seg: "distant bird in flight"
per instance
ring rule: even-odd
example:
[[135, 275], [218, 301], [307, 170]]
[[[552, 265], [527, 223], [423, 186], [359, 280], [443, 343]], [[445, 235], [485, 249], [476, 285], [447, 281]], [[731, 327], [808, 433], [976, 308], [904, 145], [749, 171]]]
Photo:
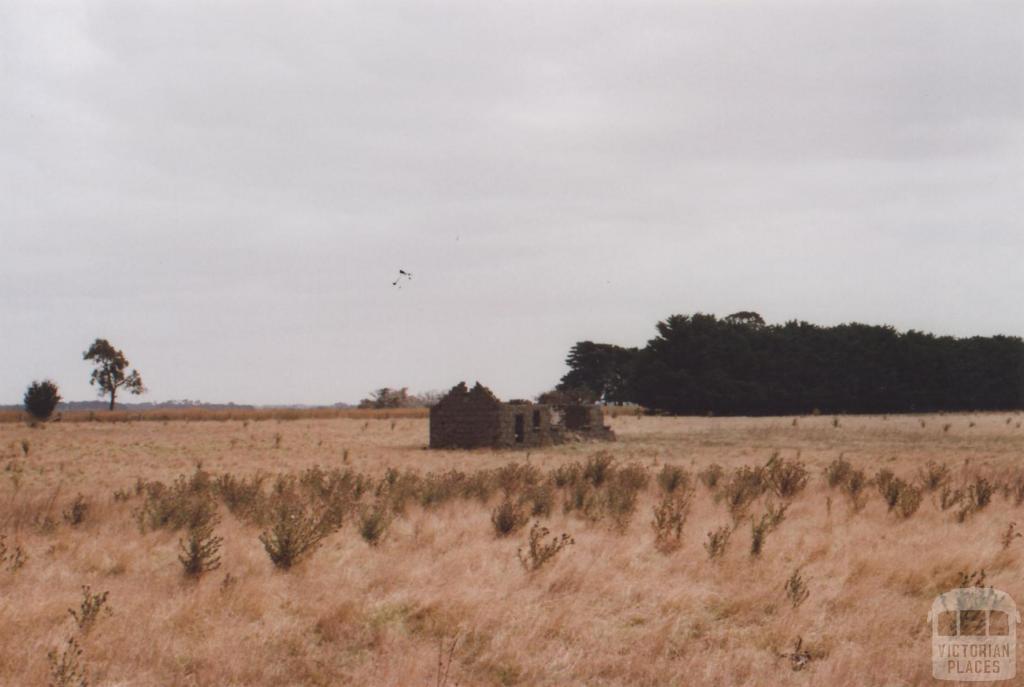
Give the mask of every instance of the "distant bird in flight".
[[401, 288], [400, 283], [403, 279], [411, 280], [413, 276], [412, 273], [408, 272], [403, 269], [399, 269], [399, 276], [392, 282], [392, 286], [395, 287]]

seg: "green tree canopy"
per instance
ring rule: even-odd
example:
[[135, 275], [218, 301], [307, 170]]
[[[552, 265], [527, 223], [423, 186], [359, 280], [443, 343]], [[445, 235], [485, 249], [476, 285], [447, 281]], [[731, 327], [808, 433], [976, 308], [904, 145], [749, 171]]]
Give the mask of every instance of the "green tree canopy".
[[90, 379], [90, 384], [96, 386], [100, 397], [109, 396], [109, 409], [114, 410], [117, 393], [123, 389], [134, 395], [138, 395], [146, 391], [141, 376], [138, 371], [134, 369], [128, 370], [129, 363], [122, 352], [114, 347], [105, 339], [97, 338], [83, 355], [84, 360], [93, 362], [95, 366]]

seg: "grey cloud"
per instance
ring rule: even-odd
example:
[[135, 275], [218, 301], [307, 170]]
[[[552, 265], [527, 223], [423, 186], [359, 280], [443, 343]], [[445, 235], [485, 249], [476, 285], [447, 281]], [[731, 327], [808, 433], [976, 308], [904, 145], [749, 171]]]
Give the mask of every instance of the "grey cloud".
[[[143, 369], [154, 396], [268, 402], [351, 401], [377, 385], [441, 388], [463, 378], [480, 378], [508, 397], [534, 394], [558, 379], [567, 347], [583, 337], [639, 345], [652, 334], [654, 321], [673, 312], [759, 310], [770, 320], [871, 321], [959, 334], [1024, 331], [1018, 308], [1024, 203], [1024, 7], [1014, 2], [799, 2], [439, 3], [25, 2], [0, 7], [0, 308], [3, 397], [14, 402], [31, 377], [56, 376], [71, 398], [89, 394], [79, 352], [96, 336], [109, 336]], [[417, 275], [401, 292], [389, 285], [398, 266]]]

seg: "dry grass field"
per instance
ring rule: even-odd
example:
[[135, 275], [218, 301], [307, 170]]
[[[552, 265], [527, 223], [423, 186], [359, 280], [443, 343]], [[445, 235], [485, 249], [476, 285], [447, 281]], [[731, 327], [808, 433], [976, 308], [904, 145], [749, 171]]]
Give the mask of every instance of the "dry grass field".
[[[541, 451], [426, 451], [427, 421], [421, 417], [338, 417], [290, 420], [64, 422], [37, 428], [14, 422], [0, 424], [0, 534], [5, 535], [0, 577], [0, 686], [78, 685], [82, 674], [94, 686], [361, 685], [932, 685], [928, 612], [933, 595], [957, 585], [959, 575], [985, 571], [986, 581], [1024, 602], [1024, 539], [1004, 536], [1012, 522], [1024, 523], [1024, 435], [1019, 414], [730, 419], [617, 416], [609, 420], [620, 440], [606, 445], [574, 443]], [[179, 559], [181, 541], [209, 526], [222, 541], [218, 567], [190, 579]], [[566, 533], [574, 541], [532, 570], [526, 541], [535, 520], [551, 531], [540, 544]], [[274, 566], [268, 553], [306, 536], [320, 542], [288, 568]], [[708, 533], [731, 532], [720, 554], [710, 557]], [[753, 523], [763, 524], [761, 552], [752, 556]], [[659, 541], [653, 524], [656, 509], [664, 524]], [[513, 531], [498, 537], [495, 521]]]

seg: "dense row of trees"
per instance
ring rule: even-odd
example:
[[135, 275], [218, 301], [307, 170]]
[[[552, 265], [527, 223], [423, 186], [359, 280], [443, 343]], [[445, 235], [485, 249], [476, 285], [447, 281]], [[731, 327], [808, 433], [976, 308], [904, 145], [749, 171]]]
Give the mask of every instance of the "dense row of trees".
[[751, 414], [906, 412], [1018, 409], [1024, 407], [1024, 343], [1020, 338], [1003, 336], [962, 338], [942, 337], [916, 331], [898, 332], [893, 327], [853, 324], [825, 327], [797, 321], [767, 326], [758, 314], [744, 311], [721, 319], [705, 314], [671, 316], [657, 325], [658, 335], [641, 350], [585, 341], [575, 344], [566, 359], [570, 369], [557, 388], [562, 392], [588, 396], [608, 402], [634, 402], [656, 411], [677, 414]]

